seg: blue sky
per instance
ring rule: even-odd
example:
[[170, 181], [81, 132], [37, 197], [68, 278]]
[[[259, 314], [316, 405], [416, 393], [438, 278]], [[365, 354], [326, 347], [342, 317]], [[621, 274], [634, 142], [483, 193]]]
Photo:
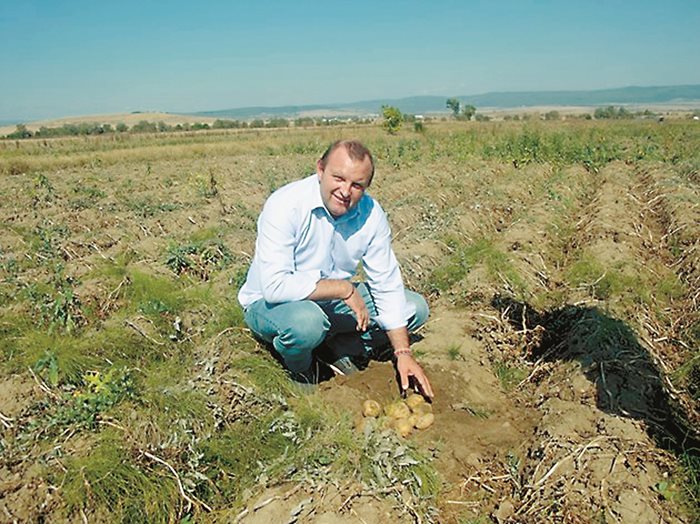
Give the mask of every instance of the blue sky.
[[629, 86], [700, 84], [700, 1], [591, 0], [451, 1], [271, 1], [165, 1], [1, 0], [0, 11], [0, 120], [30, 120], [64, 116], [153, 110], [187, 112], [243, 107], [342, 102], [421, 95], [459, 96], [495, 91], [592, 89]]

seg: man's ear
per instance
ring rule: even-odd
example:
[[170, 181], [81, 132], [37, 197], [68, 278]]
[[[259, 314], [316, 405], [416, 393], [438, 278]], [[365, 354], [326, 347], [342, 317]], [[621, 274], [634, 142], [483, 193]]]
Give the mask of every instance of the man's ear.
[[324, 169], [321, 160], [319, 160], [321, 159], [317, 160], [316, 165], [317, 174], [319, 175], [319, 179], [323, 173]]

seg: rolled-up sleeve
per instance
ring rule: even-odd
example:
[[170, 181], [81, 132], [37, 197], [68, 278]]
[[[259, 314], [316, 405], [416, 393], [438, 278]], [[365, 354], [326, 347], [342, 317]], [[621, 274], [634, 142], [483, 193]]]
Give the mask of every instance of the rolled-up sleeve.
[[411, 313], [406, 310], [408, 306], [406, 302], [403, 282], [397, 260], [391, 246], [391, 234], [389, 225], [384, 212], [380, 210], [377, 217], [378, 223], [375, 235], [371, 240], [363, 259], [363, 267], [367, 276], [373, 298], [377, 311], [376, 322], [385, 330], [390, 330], [406, 326]]
[[317, 269], [302, 271], [296, 271], [294, 254], [297, 232], [299, 225], [298, 220], [295, 215], [298, 211], [288, 206], [280, 205], [275, 206], [273, 202], [268, 201], [258, 220], [258, 235], [256, 243], [256, 255], [259, 260], [259, 280], [264, 300], [270, 303], [277, 303], [303, 300], [315, 290], [317, 282], [321, 279], [321, 270]]

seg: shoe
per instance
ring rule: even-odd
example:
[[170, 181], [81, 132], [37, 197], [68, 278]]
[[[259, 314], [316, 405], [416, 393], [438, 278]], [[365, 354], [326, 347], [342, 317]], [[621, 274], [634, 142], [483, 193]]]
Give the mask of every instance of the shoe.
[[303, 372], [293, 372], [289, 371], [289, 378], [295, 389], [302, 394], [310, 394], [317, 390], [318, 382], [318, 376], [315, 365], [312, 365], [309, 369]]
[[328, 365], [333, 371], [336, 375], [345, 376], [350, 375], [360, 370], [353, 362], [350, 357], [344, 356], [339, 359]]

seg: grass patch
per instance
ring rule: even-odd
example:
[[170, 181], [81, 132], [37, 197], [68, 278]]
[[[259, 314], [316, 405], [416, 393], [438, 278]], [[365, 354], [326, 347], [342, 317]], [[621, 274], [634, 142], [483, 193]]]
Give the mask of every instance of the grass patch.
[[235, 360], [231, 365], [235, 369], [245, 372], [246, 376], [250, 382], [263, 392], [286, 396], [292, 394], [292, 385], [287, 374], [281, 366], [271, 358], [267, 356], [257, 355], [251, 355]]
[[694, 450], [693, 454], [687, 452], [680, 455], [680, 462], [683, 480], [681, 498], [688, 511], [688, 515], [693, 523], [700, 521], [700, 450]]
[[88, 370], [107, 365], [104, 361], [101, 361], [95, 353], [85, 349], [93, 344], [81, 337], [52, 334], [41, 330], [26, 332], [18, 342], [18, 353], [15, 362], [18, 368], [32, 367], [39, 374], [52, 385], [81, 383], [83, 374]]
[[626, 296], [637, 303], [651, 303], [651, 291], [640, 273], [632, 274], [627, 273], [628, 264], [620, 262], [608, 267], [604, 266], [592, 255], [585, 253], [565, 271], [565, 277], [572, 286], [585, 289], [594, 297], [599, 300], [609, 300], [616, 298], [624, 300]]
[[170, 523], [174, 517], [180, 519], [184, 514], [176, 482], [165, 468], [155, 466], [151, 469], [144, 468], [153, 464], [136, 464], [133, 456], [113, 433], [105, 431], [87, 456], [67, 459], [62, 495], [70, 512], [76, 516], [79, 510], [96, 510], [103, 512], [114, 522], [137, 522]]
[[429, 279], [429, 287], [440, 292], [446, 292], [466, 277], [470, 270], [478, 264], [483, 264], [494, 281], [500, 285], [504, 279], [516, 290], [521, 291], [525, 290], [525, 284], [508, 259], [507, 255], [496, 248], [490, 240], [483, 238], [469, 244], [452, 237], [445, 242], [450, 251], [443, 263], [433, 270]]
[[300, 437], [297, 424], [291, 416], [281, 417], [280, 411], [275, 411], [262, 418], [246, 423], [237, 423], [198, 445], [198, 450], [207, 466], [205, 473], [212, 482], [202, 486], [203, 496], [216, 505], [226, 505], [240, 503], [245, 490], [256, 485], [259, 477], [264, 473], [267, 478], [276, 478], [288, 469], [295, 462], [294, 455], [299, 452]]

